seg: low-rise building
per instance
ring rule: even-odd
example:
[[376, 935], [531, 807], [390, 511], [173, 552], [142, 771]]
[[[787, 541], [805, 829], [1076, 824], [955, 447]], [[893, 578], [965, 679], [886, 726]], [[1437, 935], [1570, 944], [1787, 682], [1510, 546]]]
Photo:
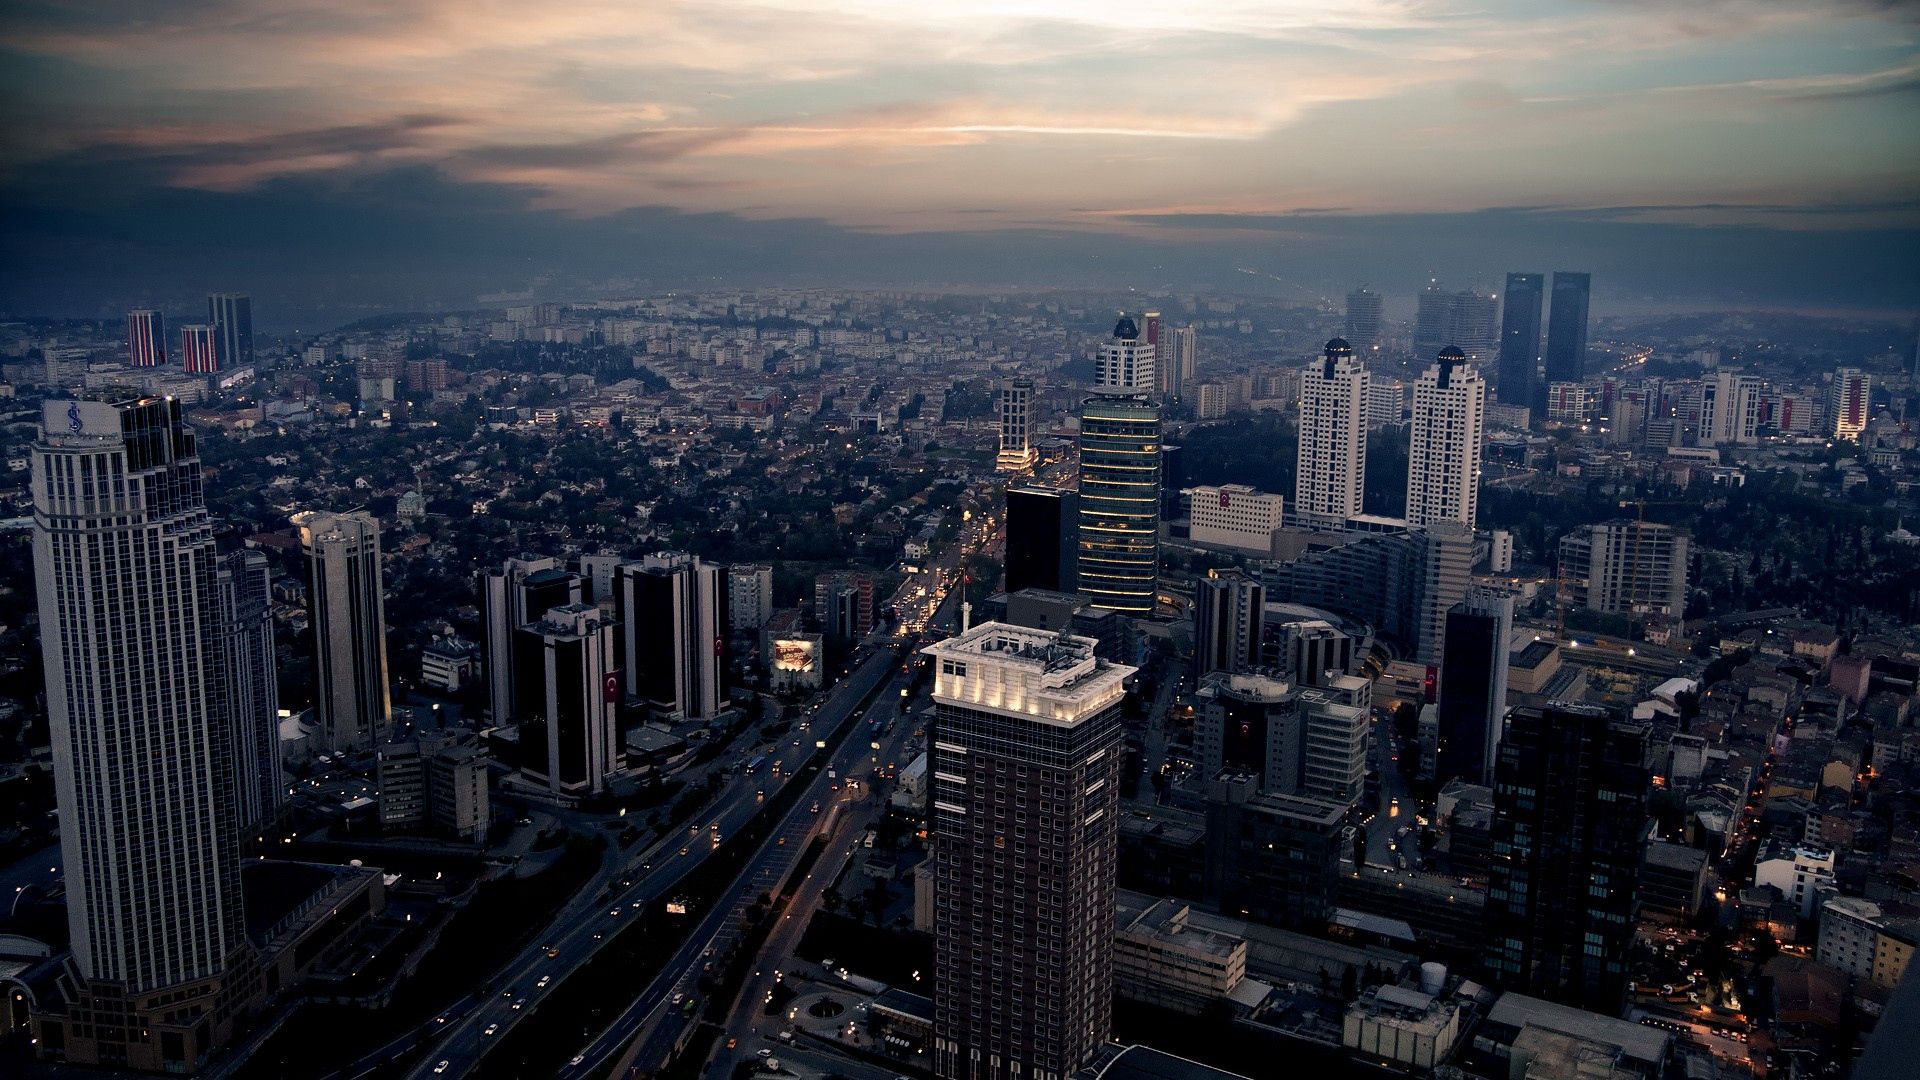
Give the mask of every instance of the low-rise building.
[[1461, 1013], [1458, 1001], [1395, 985], [1373, 986], [1347, 1008], [1343, 1025], [1343, 1045], [1364, 1055], [1423, 1070], [1438, 1066], [1450, 1053], [1460, 1033]]
[[1200, 1015], [1210, 1003], [1229, 998], [1246, 975], [1247, 941], [1188, 926], [1189, 906], [1173, 900], [1160, 900], [1138, 914], [1122, 910], [1114, 948], [1114, 984], [1121, 997], [1191, 1015]]

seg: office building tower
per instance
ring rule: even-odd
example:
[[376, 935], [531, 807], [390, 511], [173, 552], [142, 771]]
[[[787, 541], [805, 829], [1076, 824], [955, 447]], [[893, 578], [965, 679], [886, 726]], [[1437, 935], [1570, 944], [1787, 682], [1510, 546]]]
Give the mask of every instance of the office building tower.
[[1369, 383], [1367, 414], [1367, 427], [1371, 430], [1387, 427], [1396, 427], [1405, 422], [1407, 405], [1406, 386], [1398, 380], [1384, 380]]
[[1441, 350], [1435, 361], [1416, 382], [1413, 390], [1405, 517], [1409, 525], [1419, 527], [1440, 521], [1449, 521], [1472, 527], [1477, 515], [1486, 391], [1486, 384], [1479, 371], [1458, 349], [1450, 346]]
[[1260, 665], [1266, 590], [1259, 581], [1237, 571], [1211, 571], [1195, 581], [1193, 613], [1194, 674], [1196, 681], [1213, 672], [1239, 673], [1253, 670]]
[[161, 313], [153, 310], [132, 310], [127, 316], [130, 365], [139, 368], [163, 366], [167, 363], [164, 323]]
[[1591, 274], [1555, 271], [1552, 278], [1548, 315], [1547, 341], [1544, 357], [1544, 380], [1548, 383], [1561, 382], [1578, 383], [1584, 379], [1588, 338], [1589, 299]]
[[1449, 312], [1447, 344], [1460, 349], [1468, 359], [1476, 365], [1491, 364], [1495, 359], [1499, 343], [1498, 298], [1469, 289], [1454, 294]]
[[1474, 534], [1470, 528], [1449, 522], [1438, 522], [1425, 527], [1325, 535], [1326, 546], [1314, 546], [1290, 559], [1268, 563], [1264, 574], [1270, 601], [1305, 605], [1349, 615], [1413, 646], [1416, 661], [1433, 664], [1440, 662], [1447, 610], [1464, 598], [1474, 562]]
[[1094, 395], [1083, 403], [1078, 443], [1080, 472], [1077, 512], [1076, 589], [1097, 607], [1135, 615], [1151, 614], [1157, 606], [1160, 506], [1162, 495], [1161, 411], [1149, 394], [1155, 384], [1153, 345], [1141, 341], [1133, 320], [1123, 316], [1116, 325], [1113, 340], [1103, 348]]
[[308, 612], [316, 650], [316, 714], [321, 744], [334, 752], [367, 749], [385, 738], [391, 713], [385, 634], [383, 575], [378, 521], [364, 510], [337, 514], [308, 510], [292, 516], [309, 569]]
[[1034, 383], [1027, 379], [1013, 379], [1005, 382], [1000, 386], [999, 401], [1000, 434], [997, 467], [1000, 471], [1023, 475], [1031, 472], [1039, 456], [1033, 445], [1035, 402]]
[[1080, 483], [1077, 500], [1075, 588], [1097, 607], [1138, 615], [1151, 614], [1156, 608], [1159, 564], [1159, 516], [1161, 493], [1160, 408], [1142, 395], [1127, 397], [1093, 397], [1084, 402], [1079, 437]]
[[1503, 301], [1496, 392], [1500, 403], [1535, 408], [1545, 284], [1545, 276], [1538, 273], [1511, 272], [1507, 274]]
[[376, 769], [382, 829], [398, 832], [428, 830], [470, 842], [485, 842], [491, 821], [488, 764], [491, 757], [473, 734], [453, 728], [423, 733], [412, 739], [382, 744], [377, 750]]
[[1261, 667], [1301, 686], [1329, 686], [1336, 677], [1353, 673], [1355, 657], [1353, 638], [1342, 629], [1327, 621], [1278, 604], [1270, 604], [1266, 609], [1262, 626]]
[[230, 712], [229, 725], [233, 733], [234, 795], [238, 826], [243, 843], [263, 843], [266, 831], [278, 819], [287, 795], [280, 754], [278, 679], [271, 608], [271, 572], [265, 555], [255, 550], [237, 550], [217, 559], [216, 583], [220, 605], [221, 699]]
[[1676, 619], [1685, 615], [1691, 537], [1667, 524], [1622, 519], [1578, 527], [1560, 540], [1558, 547], [1560, 574], [1576, 606], [1612, 614], [1662, 614]]
[[1281, 495], [1262, 492], [1245, 485], [1230, 484], [1218, 486], [1204, 486], [1187, 489], [1190, 539], [1197, 544], [1228, 548], [1264, 558], [1272, 554], [1274, 535], [1284, 524], [1284, 499]]
[[1495, 529], [1490, 533], [1489, 572], [1496, 574], [1513, 573], [1515, 546], [1513, 533], [1509, 530]]
[[1834, 372], [1829, 389], [1827, 409], [1827, 432], [1835, 438], [1858, 441], [1864, 433], [1871, 415], [1871, 376], [1858, 368], [1839, 368]]
[[1353, 348], [1363, 356], [1377, 350], [1381, 344], [1383, 315], [1383, 299], [1381, 295], [1363, 287], [1349, 292], [1346, 297], [1344, 336]]
[[1417, 297], [1415, 326], [1413, 341], [1413, 354], [1416, 359], [1434, 356], [1442, 348], [1450, 343], [1448, 338], [1451, 331], [1455, 294], [1447, 291], [1435, 280], [1430, 280]]
[[1261, 793], [1298, 796], [1352, 807], [1364, 790], [1370, 697], [1367, 681], [1354, 676], [1334, 675], [1325, 687], [1306, 687], [1265, 675], [1216, 671], [1198, 679], [1194, 734], [1197, 763], [1203, 777], [1211, 779], [1225, 770], [1249, 774]]
[[182, 348], [181, 357], [183, 371], [196, 374], [212, 374], [221, 371], [223, 357], [218, 353], [217, 337], [213, 327], [202, 324], [190, 324], [182, 327]]
[[622, 630], [622, 664], [628, 693], [668, 716], [684, 719], [713, 719], [727, 700], [725, 643], [729, 635], [726, 569], [680, 552], [663, 552], [618, 569], [615, 584], [616, 615]]
[[1156, 365], [1160, 380], [1160, 391], [1165, 399], [1181, 401], [1188, 393], [1196, 372], [1196, 330], [1191, 326], [1175, 327], [1162, 325], [1159, 338], [1155, 343]]
[[1116, 325], [1111, 339], [1100, 346], [1096, 356], [1096, 375], [1094, 385], [1096, 392], [1114, 392], [1148, 394], [1156, 389], [1155, 346], [1145, 338], [1132, 318], [1122, 315]]
[[924, 649], [934, 662], [931, 817], [935, 944], [933, 1072], [943, 1080], [1064, 1080], [1089, 1063], [1111, 1034], [1115, 871], [1124, 682], [1135, 670], [1099, 659], [1094, 639], [991, 622]]
[[250, 297], [243, 294], [213, 294], [208, 297], [208, 321], [217, 340], [217, 356], [228, 369], [252, 366], [255, 359]]
[[1506, 707], [1509, 639], [1512, 633], [1513, 597], [1497, 591], [1469, 589], [1467, 598], [1449, 610], [1438, 679], [1437, 720], [1436, 786], [1458, 777], [1476, 784], [1491, 784], [1495, 750], [1500, 738]]
[[1350, 804], [1261, 790], [1253, 773], [1229, 769], [1205, 779], [1205, 890], [1207, 900], [1221, 911], [1238, 913], [1264, 923], [1322, 933], [1333, 914], [1343, 855], [1352, 849], [1347, 835]]
[[1005, 588], [1009, 593], [1031, 588], [1070, 593], [1075, 589], [1074, 565], [1076, 550], [1077, 493], [1071, 490], [1025, 485], [1008, 487], [1006, 497]]
[[814, 618], [826, 636], [844, 642], [858, 641], [872, 631], [874, 614], [873, 576], [867, 574], [833, 573], [816, 576], [814, 592]]
[[1302, 523], [1324, 527], [1336, 527], [1362, 512], [1369, 398], [1369, 374], [1343, 338], [1328, 341], [1322, 359], [1311, 364], [1302, 372], [1294, 513]]
[[1496, 758], [1489, 883], [1485, 912], [1488, 973], [1499, 987], [1610, 1015], [1618, 1014], [1626, 990], [1628, 958], [1633, 939], [1641, 850], [1646, 831], [1648, 726], [1619, 719], [1608, 710], [1578, 703], [1512, 709]]
[[512, 662], [514, 634], [523, 626], [538, 619], [548, 610], [583, 602], [581, 577], [566, 571], [558, 559], [524, 554], [507, 559], [499, 569], [482, 571], [479, 576], [484, 663], [489, 685], [489, 705], [492, 722], [502, 725], [513, 723], [515, 666]]
[[744, 630], [757, 630], [764, 626], [771, 617], [773, 608], [773, 571], [770, 565], [737, 565], [729, 568], [727, 590], [730, 628], [737, 633]]
[[1765, 384], [1760, 378], [1723, 370], [1718, 372], [1702, 387], [1701, 412], [1699, 423], [1700, 442], [1710, 445], [1757, 445], [1765, 397]]
[[73, 972], [65, 1002], [36, 1002], [41, 1050], [77, 1063], [116, 1064], [149, 1071], [196, 1071], [232, 1030], [230, 980], [249, 955], [241, 914], [234, 712], [220, 699], [225, 658], [213, 528], [205, 507], [195, 440], [176, 398], [151, 398], [124, 402], [50, 401], [44, 405], [42, 437], [33, 450], [34, 561]]
[[1548, 421], [1559, 424], [1572, 425], [1584, 424], [1588, 420], [1591, 404], [1591, 396], [1588, 387], [1581, 383], [1567, 382], [1555, 382], [1548, 385], [1545, 403], [1545, 416]]
[[575, 796], [599, 793], [623, 765], [617, 720], [623, 692], [614, 622], [601, 608], [577, 603], [552, 609], [514, 632], [514, 689], [522, 772], [557, 796]]

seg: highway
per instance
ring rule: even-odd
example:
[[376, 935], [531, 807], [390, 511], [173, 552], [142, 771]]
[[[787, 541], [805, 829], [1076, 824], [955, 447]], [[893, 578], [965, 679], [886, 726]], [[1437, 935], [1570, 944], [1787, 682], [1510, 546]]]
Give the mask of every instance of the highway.
[[[867, 656], [809, 717], [781, 739], [759, 773], [736, 775], [708, 810], [690, 823], [687, 833], [670, 834], [628, 861], [612, 896], [591, 885], [551, 920], [552, 931], [534, 941], [503, 968], [503, 973], [469, 1013], [447, 1022], [447, 1035], [427, 1052], [410, 1075], [423, 1080], [436, 1076], [459, 1077], [470, 1072], [493, 1044], [588, 960], [648, 903], [667, 895], [717, 847], [715, 832], [723, 840], [742, 829], [758, 812], [763, 796], [772, 797], [816, 751], [815, 740], [830, 740], [849, 719], [861, 700], [900, 666], [892, 650], [880, 647]], [[759, 753], [758, 744], [742, 748], [743, 758]], [[599, 1042], [585, 1052], [591, 1064]], [[771, 776], [777, 759], [782, 779]], [[804, 797], [798, 813], [808, 813]]]

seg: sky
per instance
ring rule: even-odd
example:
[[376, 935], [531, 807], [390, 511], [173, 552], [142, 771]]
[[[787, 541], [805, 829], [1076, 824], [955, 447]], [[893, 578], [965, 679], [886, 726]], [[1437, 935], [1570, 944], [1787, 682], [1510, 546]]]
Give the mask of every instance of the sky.
[[942, 0], [553, 0], [330, 0], [100, 0], [78, 3], [2, 2], [0, 23], [0, 306], [80, 315], [222, 287], [256, 291], [266, 323], [397, 304], [452, 305], [491, 293], [711, 281], [1122, 284], [1158, 289], [1261, 287], [1310, 295], [1364, 282], [1402, 290], [1432, 274], [1451, 284], [1496, 287], [1505, 269], [1592, 268], [1597, 294], [1627, 305], [1710, 303], [1897, 311], [1920, 303], [1920, 0], [1298, 0]]

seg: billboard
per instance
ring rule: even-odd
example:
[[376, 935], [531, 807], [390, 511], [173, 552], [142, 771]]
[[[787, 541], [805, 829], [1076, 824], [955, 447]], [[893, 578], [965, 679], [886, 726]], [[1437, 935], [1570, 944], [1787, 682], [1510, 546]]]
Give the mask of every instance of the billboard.
[[819, 650], [820, 642], [819, 637], [774, 639], [771, 643], [772, 651], [772, 666], [776, 671], [791, 672], [810, 672], [816, 669], [819, 661]]

